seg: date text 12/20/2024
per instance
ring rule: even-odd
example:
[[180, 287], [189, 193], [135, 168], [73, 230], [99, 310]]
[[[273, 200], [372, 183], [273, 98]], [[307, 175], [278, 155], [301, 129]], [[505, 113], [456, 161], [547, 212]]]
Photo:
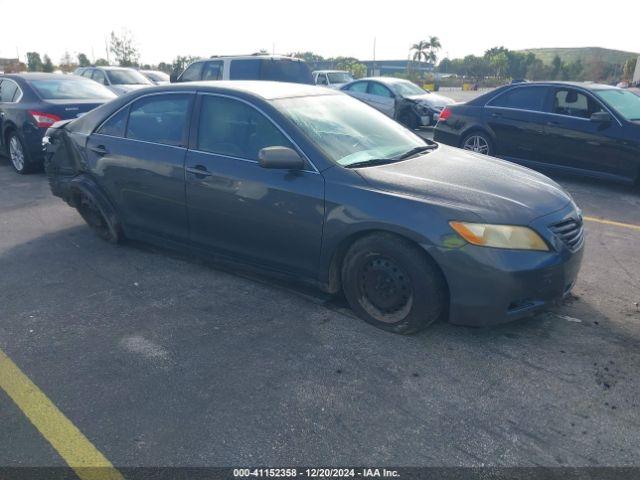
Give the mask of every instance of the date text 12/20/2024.
[[242, 468], [233, 470], [233, 477], [238, 478], [263, 477], [266, 478], [359, 478], [397, 478], [400, 476], [397, 470], [381, 468], [307, 468], [303, 469], [289, 468]]

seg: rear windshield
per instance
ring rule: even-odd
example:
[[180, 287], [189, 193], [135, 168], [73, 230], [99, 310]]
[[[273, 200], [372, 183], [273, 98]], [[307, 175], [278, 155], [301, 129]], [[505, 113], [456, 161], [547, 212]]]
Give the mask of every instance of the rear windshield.
[[106, 88], [94, 81], [71, 77], [61, 77], [60, 79], [30, 80], [29, 82], [43, 100], [65, 99], [110, 99], [117, 96]]
[[309, 84], [314, 84], [311, 71], [306, 63], [299, 61], [284, 59], [239, 59], [231, 61], [230, 70], [230, 80], [264, 80], [286, 82]]
[[147, 71], [143, 74], [152, 80], [160, 82], [169, 82], [170, 78], [166, 73], [158, 71]]
[[108, 76], [111, 84], [116, 85], [132, 85], [142, 84], [147, 85], [151, 83], [149, 80], [140, 73], [134, 70], [127, 70], [123, 69], [121, 70], [105, 70]]

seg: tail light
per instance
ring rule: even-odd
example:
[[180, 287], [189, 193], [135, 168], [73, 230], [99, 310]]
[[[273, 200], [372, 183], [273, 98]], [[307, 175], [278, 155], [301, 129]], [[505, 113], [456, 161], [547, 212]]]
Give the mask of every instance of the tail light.
[[441, 112], [438, 120], [443, 122], [445, 121], [451, 117], [452, 113], [451, 109], [447, 107], [445, 107]]
[[59, 116], [47, 113], [36, 111], [29, 111], [30, 114], [36, 122], [37, 126], [41, 128], [46, 128], [63, 119]]

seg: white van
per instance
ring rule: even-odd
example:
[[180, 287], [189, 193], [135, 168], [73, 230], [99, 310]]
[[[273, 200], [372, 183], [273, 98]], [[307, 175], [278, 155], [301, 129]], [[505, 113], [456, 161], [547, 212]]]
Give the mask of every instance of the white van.
[[310, 68], [302, 59], [276, 55], [248, 55], [246, 56], [218, 56], [193, 62], [180, 74], [174, 72], [171, 76], [171, 82], [186, 82], [206, 80], [259, 80], [276, 81], [309, 84], [314, 84]]

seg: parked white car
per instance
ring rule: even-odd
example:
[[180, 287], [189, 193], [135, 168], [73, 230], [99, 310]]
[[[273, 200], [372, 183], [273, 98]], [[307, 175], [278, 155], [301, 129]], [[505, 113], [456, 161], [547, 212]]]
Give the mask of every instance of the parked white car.
[[433, 125], [438, 121], [440, 113], [445, 106], [455, 103], [452, 99], [431, 92], [421, 88], [407, 80], [389, 77], [376, 77], [357, 80], [343, 86], [341, 90], [350, 95], [377, 109], [411, 129]]
[[340, 70], [318, 70], [312, 72], [314, 83], [317, 85], [337, 89], [354, 80], [352, 76], [349, 72]]
[[84, 77], [89, 78], [105, 86], [114, 93], [119, 96], [134, 90], [141, 88], [152, 86], [154, 84], [135, 69], [123, 67], [109, 67], [87, 67], [82, 69], [78, 69], [73, 73]]

